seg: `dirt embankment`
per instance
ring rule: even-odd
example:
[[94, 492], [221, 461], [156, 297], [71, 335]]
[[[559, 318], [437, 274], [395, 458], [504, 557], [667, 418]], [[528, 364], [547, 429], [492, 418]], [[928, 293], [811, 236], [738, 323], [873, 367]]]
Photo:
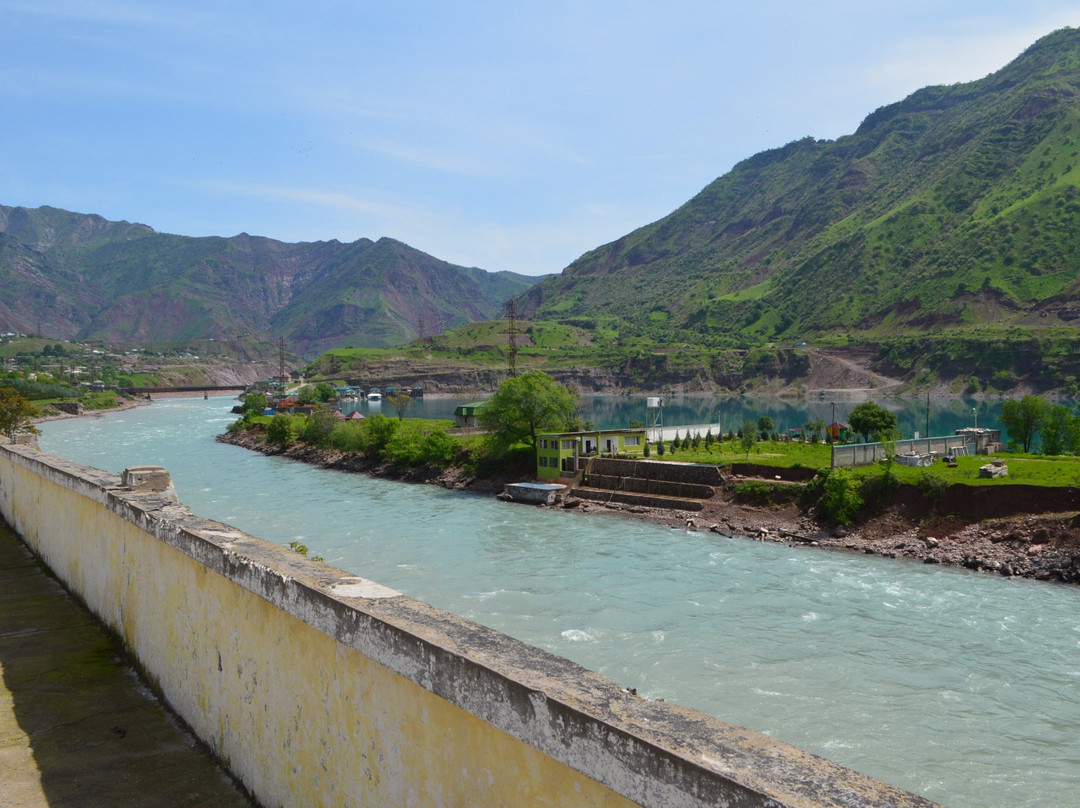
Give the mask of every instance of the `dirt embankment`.
[[[723, 536], [876, 555], [931, 564], [942, 564], [995, 574], [1080, 584], [1080, 489], [1020, 490], [1023, 486], [991, 487], [950, 486], [935, 503], [913, 486], [900, 486], [875, 514], [863, 514], [857, 527], [838, 530], [819, 524], [796, 504], [801, 485], [794, 481], [768, 479], [775, 491], [768, 504], [740, 503], [736, 486], [757, 472], [744, 468], [745, 476], [731, 474], [699, 513], [583, 500], [568, 494], [557, 507], [573, 508], [582, 513], [615, 515], [688, 530], [709, 530]], [[433, 471], [429, 469], [401, 470], [388, 463], [374, 463], [354, 454], [323, 451], [298, 442], [286, 449], [265, 444], [256, 432], [219, 435], [222, 442], [323, 467], [480, 493], [498, 494], [512, 477], [478, 479], [459, 469]]]

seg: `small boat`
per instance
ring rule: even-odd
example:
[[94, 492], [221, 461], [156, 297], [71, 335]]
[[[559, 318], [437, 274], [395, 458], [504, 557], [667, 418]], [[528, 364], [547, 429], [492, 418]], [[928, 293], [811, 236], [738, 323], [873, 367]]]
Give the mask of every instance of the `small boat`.
[[380, 389], [375, 387], [368, 392], [367, 399], [369, 401], [377, 401], [381, 400], [382, 396]]

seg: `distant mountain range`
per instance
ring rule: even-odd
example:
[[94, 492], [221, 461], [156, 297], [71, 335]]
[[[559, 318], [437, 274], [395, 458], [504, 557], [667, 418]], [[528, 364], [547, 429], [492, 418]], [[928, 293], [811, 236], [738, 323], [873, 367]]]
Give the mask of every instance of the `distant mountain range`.
[[390, 238], [292, 244], [243, 234], [229, 238], [196, 238], [158, 233], [148, 226], [46, 207], [33, 209], [0, 206], [0, 330], [42, 334], [51, 338], [97, 339], [118, 344], [159, 344], [201, 339], [231, 339], [243, 333], [272, 342], [282, 335], [291, 351], [310, 357], [337, 346], [380, 347], [396, 345], [472, 321], [489, 319], [499, 314], [507, 301], [540, 279], [509, 272], [492, 272], [449, 264]]
[[927, 88], [869, 115], [854, 134], [834, 141], [803, 139], [744, 160], [669, 216], [591, 251], [563, 271], [525, 292], [518, 311], [533, 318], [579, 323], [585, 318], [612, 318], [624, 334], [672, 340], [755, 343], [848, 335], [867, 338], [1077, 325], [1080, 314], [1080, 30], [1064, 28], [1040, 40], [1002, 70], [975, 82]]
[[[1041, 39], [1001, 70], [975, 82], [927, 88], [870, 114], [853, 134], [831, 142], [806, 138], [744, 160], [667, 217], [587, 253], [556, 276], [540, 278], [454, 266], [391, 239], [289, 244], [243, 234], [230, 238], [191, 238], [157, 233], [148, 227], [49, 208], [0, 208], [0, 329], [123, 343], [152, 343], [253, 333], [269, 340], [283, 335], [292, 351], [310, 357], [336, 346], [385, 347], [495, 316], [512, 297], [520, 317], [581, 328], [615, 362], [648, 355], [650, 345], [693, 344], [711, 349], [857, 341], [891, 345], [878, 352], [898, 374], [949, 367], [949, 376], [975, 375], [969, 387], [987, 389], [987, 374], [999, 376], [999, 387], [1028, 379], [1033, 356], [1043, 362], [1040, 385], [1053, 387], [1059, 375], [1080, 391], [1080, 360], [1075, 362], [1080, 306], [1080, 30], [1065, 28]], [[992, 352], [996, 366], [976, 368]]]

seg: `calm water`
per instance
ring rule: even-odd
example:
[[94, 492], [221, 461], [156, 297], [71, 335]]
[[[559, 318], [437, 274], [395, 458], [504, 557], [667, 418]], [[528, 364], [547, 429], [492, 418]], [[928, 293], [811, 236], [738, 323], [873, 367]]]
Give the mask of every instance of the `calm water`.
[[116, 473], [131, 464], [162, 464], [171, 471], [181, 500], [195, 511], [277, 542], [300, 539], [329, 562], [589, 666], [646, 696], [690, 705], [728, 722], [751, 727], [955, 808], [1076, 805], [1080, 782], [1080, 589], [899, 562], [668, 530], [611, 517], [535, 509], [470, 495], [322, 470], [216, 443], [212, 438], [232, 420], [230, 399], [165, 400], [134, 411], [44, 424], [44, 449]]
[[[857, 400], [797, 399], [782, 399], [775, 397], [752, 397], [668, 396], [664, 398], [663, 423], [668, 426], [718, 423], [728, 432], [736, 432], [745, 421], [766, 415], [772, 418], [779, 431], [802, 426], [810, 419], [819, 418], [828, 423], [838, 420], [845, 424]], [[952, 434], [956, 429], [975, 425], [996, 428], [1002, 402], [953, 399], [936, 399], [890, 398], [879, 402], [897, 414], [899, 428], [909, 437], [915, 430], [924, 435]], [[583, 412], [600, 429], [628, 427], [630, 421], [646, 422], [645, 396], [595, 396], [582, 398]], [[443, 418], [452, 419], [456, 405], [482, 400], [482, 396], [470, 398], [421, 398], [408, 413], [410, 417]], [[391, 417], [397, 415], [386, 401], [366, 402], [344, 405], [343, 411], [359, 410], [365, 414], [379, 411]]]

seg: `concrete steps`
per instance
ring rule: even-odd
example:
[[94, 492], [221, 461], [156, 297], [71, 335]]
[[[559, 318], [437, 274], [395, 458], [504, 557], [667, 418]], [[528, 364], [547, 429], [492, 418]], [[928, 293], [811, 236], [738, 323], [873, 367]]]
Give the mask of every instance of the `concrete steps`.
[[704, 499], [657, 495], [588, 487], [578, 487], [572, 490], [572, 495], [582, 499], [604, 503], [612, 502], [654, 508], [668, 509], [699, 512], [704, 508]]

